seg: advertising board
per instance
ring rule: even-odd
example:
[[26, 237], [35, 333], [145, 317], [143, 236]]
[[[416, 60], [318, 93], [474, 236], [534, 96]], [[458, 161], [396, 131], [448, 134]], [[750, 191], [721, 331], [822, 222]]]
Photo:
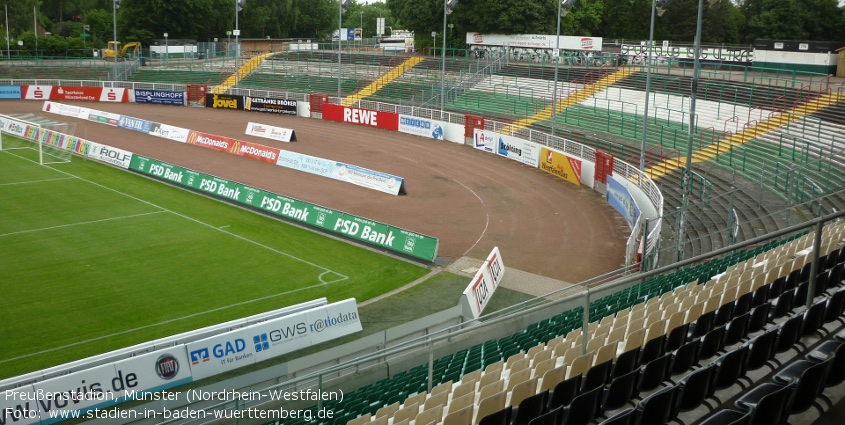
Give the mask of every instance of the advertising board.
[[555, 35], [528, 34], [515, 34], [511, 35], [493, 34], [486, 34], [474, 32], [466, 32], [466, 43], [470, 45], [481, 45], [504, 46], [520, 48], [542, 48], [546, 49], [555, 48], [558, 42], [559, 42], [559, 49], [566, 50], [602, 51], [603, 37], [578, 36], [559, 36], [559, 41], [555, 41]]
[[632, 229], [641, 212], [624, 182], [618, 180], [612, 176], [608, 176], [607, 183], [606, 200], [625, 220], [628, 225]]
[[150, 90], [144, 89], [134, 89], [134, 101], [137, 103], [143, 103], [165, 105], [171, 105], [184, 106], [186, 102], [185, 92], [179, 91]]
[[0, 99], [22, 99], [22, 93], [21, 86], [17, 85], [0, 85]]
[[244, 96], [238, 95], [217, 94], [207, 93], [205, 96], [205, 106], [209, 108], [221, 109], [240, 110], [244, 110]]
[[539, 165], [540, 169], [548, 173], [577, 185], [581, 185], [581, 160], [570, 157], [554, 149], [542, 147], [540, 152], [542, 159]]
[[245, 96], [244, 99], [244, 110], [250, 111], [271, 113], [289, 115], [297, 115], [297, 104], [296, 100], [281, 99], [261, 97]]
[[322, 119], [327, 120], [385, 129], [393, 131], [398, 131], [399, 125], [399, 115], [395, 113], [389, 112], [343, 106], [331, 104], [324, 104]]
[[491, 131], [479, 129], [475, 129], [473, 135], [473, 147], [486, 152], [490, 152], [534, 167], [538, 167], [540, 154], [540, 145], [525, 140]]
[[315, 344], [351, 334], [362, 330], [355, 299], [348, 299], [339, 302], [255, 324], [186, 344], [191, 373], [195, 380], [204, 378], [252, 364], [258, 361], [289, 353]]
[[205, 193], [211, 196], [255, 208], [270, 214], [313, 227], [337, 236], [342, 236], [361, 243], [430, 262], [436, 258], [438, 243], [436, 238], [342, 212], [252, 187], [138, 155], [133, 153], [129, 169], [166, 181]]
[[252, 122], [248, 122], [245, 134], [284, 142], [296, 141], [296, 136], [295, 131], [291, 129], [262, 124]]
[[88, 101], [111, 102], [128, 102], [128, 89], [120, 88], [87, 87], [69, 86], [49, 86], [25, 85], [21, 87], [23, 94], [23, 99], [30, 100], [45, 100]]
[[443, 140], [445, 136], [444, 128], [447, 124], [446, 122], [399, 114], [399, 122], [398, 131], [405, 133], [438, 140]]
[[505, 269], [498, 247], [494, 247], [471, 281], [464, 291], [461, 298], [461, 302], [465, 314], [469, 313], [470, 317], [475, 318], [479, 317], [488, 303], [497, 287], [499, 286], [504, 275]]

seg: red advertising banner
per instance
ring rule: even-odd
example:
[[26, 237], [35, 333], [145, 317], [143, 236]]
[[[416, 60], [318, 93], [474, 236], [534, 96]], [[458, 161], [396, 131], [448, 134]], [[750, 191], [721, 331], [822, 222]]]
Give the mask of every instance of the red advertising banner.
[[21, 87], [24, 99], [31, 100], [77, 101], [121, 102], [128, 102], [128, 91], [124, 88], [80, 87], [74, 86], [25, 86]]
[[187, 143], [218, 151], [225, 152], [269, 163], [275, 164], [279, 156], [280, 150], [276, 148], [240, 140], [228, 137], [205, 133], [192, 130], [188, 136]]
[[389, 112], [358, 108], [347, 107], [331, 104], [322, 104], [323, 112], [322, 119], [379, 128], [395, 131], [398, 131], [399, 125], [399, 118], [398, 114]]

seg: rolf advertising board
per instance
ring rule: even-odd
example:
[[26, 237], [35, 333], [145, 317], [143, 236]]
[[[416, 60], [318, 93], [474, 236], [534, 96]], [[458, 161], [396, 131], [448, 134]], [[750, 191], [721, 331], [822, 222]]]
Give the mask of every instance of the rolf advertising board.
[[501, 282], [505, 269], [498, 247], [494, 247], [469, 284], [462, 294], [461, 303], [464, 315], [475, 319], [479, 317], [491, 298], [494, 292]]

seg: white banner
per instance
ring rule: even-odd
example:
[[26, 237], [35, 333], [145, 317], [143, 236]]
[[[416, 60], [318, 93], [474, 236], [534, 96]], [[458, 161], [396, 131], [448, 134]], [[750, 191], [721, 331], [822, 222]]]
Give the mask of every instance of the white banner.
[[337, 162], [335, 168], [335, 172], [332, 178], [360, 186], [394, 195], [398, 195], [404, 179], [400, 177], [348, 164]]
[[[474, 32], [466, 32], [466, 44], [471, 45], [486, 45], [528, 48], [554, 49], [557, 44], [555, 40], [555, 35], [523, 34], [508, 35], [494, 34], [485, 34]], [[559, 48], [563, 50], [571, 50], [602, 51], [602, 37], [576, 36], [559, 36]]]
[[88, 108], [62, 104], [49, 101], [45, 101], [42, 108], [42, 111], [57, 114], [59, 115], [73, 117], [83, 119], [88, 119], [89, 112]]
[[296, 139], [294, 130], [285, 128], [250, 122], [248, 123], [245, 134], [285, 142], [295, 141]]
[[318, 307], [280, 318], [245, 327], [191, 343], [186, 345], [193, 379], [197, 380], [248, 365], [263, 360], [281, 355], [322, 342], [350, 334], [362, 330], [355, 300], [349, 299], [340, 302]]
[[468, 314], [473, 318], [478, 318], [481, 314], [488, 303], [494, 292], [501, 282], [505, 269], [498, 247], [494, 247], [467, 287], [464, 291], [461, 298], [461, 303], [463, 306], [464, 314]]
[[399, 114], [399, 122], [398, 131], [409, 134], [440, 140], [444, 140], [444, 128], [447, 123], [440, 121]]
[[161, 123], [153, 122], [149, 134], [155, 136], [175, 141], [182, 143], [186, 143], [190, 133], [190, 129], [181, 128]]
[[477, 149], [495, 153], [500, 156], [515, 160], [533, 167], [538, 167], [541, 148], [541, 146], [532, 142], [490, 131], [475, 129], [473, 146]]
[[159, 391], [188, 383], [192, 381], [184, 344], [145, 354], [121, 361], [104, 365], [39, 382], [13, 391], [5, 391], [0, 397], [0, 423], [26, 424], [41, 421], [42, 425], [58, 422], [62, 413], [69, 417], [71, 412], [83, 413], [95, 409], [102, 409], [116, 405], [126, 399], [134, 399], [146, 393]]

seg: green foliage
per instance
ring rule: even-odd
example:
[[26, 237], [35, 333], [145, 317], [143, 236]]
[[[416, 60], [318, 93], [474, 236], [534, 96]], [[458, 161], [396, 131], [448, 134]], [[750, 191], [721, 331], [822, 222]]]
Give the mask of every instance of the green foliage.
[[[704, 43], [749, 43], [757, 39], [776, 39], [845, 41], [845, 13], [836, 0], [723, 0], [711, 6], [704, 2], [702, 39]], [[225, 37], [225, 32], [235, 29], [236, 0], [123, 0], [118, 11], [118, 40], [123, 41], [141, 41], [145, 46], [163, 38], [164, 31], [173, 39], [189, 39], [204, 41]], [[460, 0], [447, 20], [451, 27], [446, 30], [447, 46], [463, 47], [466, 32], [509, 34], [552, 34], [556, 32], [558, 0]], [[237, 15], [242, 38], [327, 38], [338, 26], [338, 0], [247, 0]], [[38, 24], [54, 34], [71, 38], [80, 36], [73, 20], [81, 18], [81, 24], [90, 25], [88, 46], [103, 47], [113, 36], [112, 14], [113, 0], [7, 0], [10, 34], [13, 41], [26, 31], [33, 31], [33, 7], [38, 9]], [[561, 22], [561, 34], [601, 36], [610, 39], [643, 40], [648, 39], [652, 0], [579, 0]], [[386, 18], [385, 32], [389, 33], [391, 28], [415, 31], [417, 50], [432, 45], [431, 31], [436, 32], [439, 47], [443, 29], [443, 0], [390, 0], [369, 4], [354, 0], [341, 19], [343, 27], [352, 28], [363, 26], [364, 38], [375, 37], [377, 17]], [[655, 20], [655, 39], [690, 43], [694, 37], [698, 0], [674, 0], [667, 8], [665, 15]]]

